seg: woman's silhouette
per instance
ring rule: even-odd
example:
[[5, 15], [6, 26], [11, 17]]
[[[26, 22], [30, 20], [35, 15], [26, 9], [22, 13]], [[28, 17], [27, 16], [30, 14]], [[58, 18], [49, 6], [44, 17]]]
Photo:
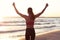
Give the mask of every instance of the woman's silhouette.
[[44, 9], [39, 13], [35, 15], [34, 15], [33, 11], [31, 7], [28, 8], [28, 14], [30, 15], [27, 16], [23, 14], [20, 13], [17, 9], [15, 5], [15, 3], [13, 3], [13, 6], [15, 10], [17, 13], [18, 14], [22, 17], [25, 18], [26, 22], [26, 29], [25, 40], [35, 40], [35, 36], [34, 23], [35, 19], [41, 15], [45, 10], [48, 6], [48, 3], [46, 3], [46, 5]]

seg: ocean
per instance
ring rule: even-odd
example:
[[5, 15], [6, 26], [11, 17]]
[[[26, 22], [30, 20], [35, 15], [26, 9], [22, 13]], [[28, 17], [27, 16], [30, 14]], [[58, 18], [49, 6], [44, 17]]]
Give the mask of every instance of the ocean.
[[[25, 35], [26, 26], [25, 19], [20, 17], [7, 17], [2, 19], [4, 20], [2, 21], [0, 21], [0, 40], [18, 40], [20, 38]], [[35, 22], [34, 26], [36, 34], [47, 32], [54, 30], [59, 30], [60, 28], [60, 18], [58, 17], [41, 17], [40, 19], [40, 17], [36, 19]]]

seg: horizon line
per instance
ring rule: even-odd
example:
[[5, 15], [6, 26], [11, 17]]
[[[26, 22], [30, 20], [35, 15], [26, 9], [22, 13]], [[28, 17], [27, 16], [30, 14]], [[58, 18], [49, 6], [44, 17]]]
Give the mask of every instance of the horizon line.
[[[2, 18], [21, 18], [23, 17], [15, 16], [11, 16], [13, 17], [7, 16]], [[40, 18], [60, 18], [60, 17], [37, 17]]]

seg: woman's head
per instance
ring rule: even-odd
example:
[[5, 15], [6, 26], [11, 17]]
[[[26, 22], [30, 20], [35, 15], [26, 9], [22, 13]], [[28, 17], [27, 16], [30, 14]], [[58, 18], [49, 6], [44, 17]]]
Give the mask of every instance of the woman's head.
[[32, 14], [33, 16], [33, 12], [31, 7], [29, 7], [28, 10], [28, 14], [31, 15]]
[[30, 6], [28, 9], [28, 12], [32, 12], [32, 8]]
[[35, 18], [34, 17], [33, 11], [31, 7], [28, 8], [28, 13], [31, 18]]

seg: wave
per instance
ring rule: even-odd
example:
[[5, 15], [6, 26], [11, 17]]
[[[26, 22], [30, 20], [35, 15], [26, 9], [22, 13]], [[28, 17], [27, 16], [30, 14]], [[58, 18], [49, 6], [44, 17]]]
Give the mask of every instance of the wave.
[[[21, 31], [19, 32], [27, 30], [25, 29], [18, 29], [20, 30], [16, 30], [4, 31], [0, 31], [0, 33], [11, 33], [17, 32]], [[58, 27], [55, 25], [51, 25], [53, 26], [49, 26], [39, 27], [35, 27], [35, 29], [42, 29], [47, 28]]]
[[[60, 23], [60, 18], [37, 18], [35, 21], [35, 29], [43, 29], [47, 28], [50, 29], [48, 28], [58, 27], [57, 24], [60, 24], [59, 21]], [[2, 22], [0, 22], [0, 26], [6, 26], [4, 27], [14, 26], [26, 26], [25, 22], [26, 21], [20, 18], [13, 18], [13, 21], [11, 17], [10, 19], [8, 18], [6, 19]], [[21, 29], [23, 30], [16, 30], [4, 31], [0, 31], [0, 33], [10, 33], [22, 31], [25, 31], [25, 29]], [[37, 27], [40, 26], [43, 25], [42, 27]], [[44, 25], [49, 25], [47, 26]], [[10, 20], [7, 20], [8, 19]], [[20, 20], [17, 20], [18, 19]], [[52, 26], [52, 24], [53, 24], [53, 25]], [[59, 27], [60, 27], [60, 26], [59, 25]], [[14, 27], [12, 27], [12, 28], [13, 28]]]

